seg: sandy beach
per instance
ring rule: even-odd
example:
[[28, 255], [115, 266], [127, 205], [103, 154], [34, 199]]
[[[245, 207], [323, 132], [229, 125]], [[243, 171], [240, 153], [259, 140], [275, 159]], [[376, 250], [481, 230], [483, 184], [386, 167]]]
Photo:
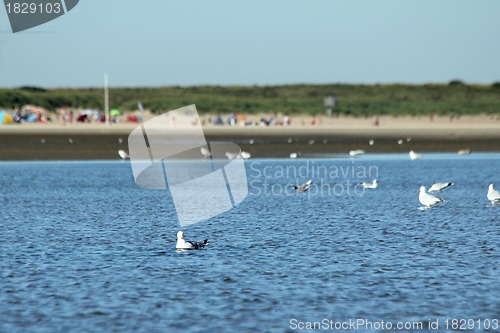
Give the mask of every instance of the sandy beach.
[[[286, 157], [293, 152], [299, 152], [303, 156], [337, 156], [346, 155], [351, 149], [362, 149], [369, 153], [395, 153], [413, 150], [423, 152], [456, 152], [461, 149], [469, 149], [473, 151], [500, 151], [500, 121], [498, 117], [484, 116], [464, 116], [460, 118], [436, 117], [431, 121], [428, 117], [379, 117], [379, 126], [373, 126], [373, 119], [341, 117], [337, 118], [319, 117], [315, 119], [315, 125], [311, 125], [311, 116], [294, 117], [291, 125], [267, 127], [259, 126], [240, 127], [205, 125], [204, 131], [208, 141], [227, 141], [239, 144], [243, 150], [250, 152], [253, 157]], [[58, 123], [38, 124], [20, 124], [0, 126], [0, 160], [49, 160], [118, 159], [118, 149], [127, 150], [127, 137], [138, 124], [120, 123], [111, 125], [78, 123], [62, 125]], [[168, 133], [177, 135], [182, 132], [183, 128], [169, 128]], [[255, 119], [259, 116], [248, 116]]]

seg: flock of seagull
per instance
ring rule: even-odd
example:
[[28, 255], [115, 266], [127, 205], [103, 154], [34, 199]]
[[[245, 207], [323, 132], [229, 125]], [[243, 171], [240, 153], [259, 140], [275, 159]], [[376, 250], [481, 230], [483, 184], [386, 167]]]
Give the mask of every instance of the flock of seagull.
[[[409, 156], [411, 160], [417, 160], [422, 158], [423, 156], [424, 155], [420, 153], [416, 153], [416, 152], [412, 150], [410, 151], [409, 152]], [[365, 151], [363, 150], [357, 149], [359, 150], [351, 150], [348, 154], [352, 157], [357, 157], [357, 156], [365, 154]], [[460, 155], [466, 155], [471, 153], [471, 150], [469, 149], [461, 149], [463, 150], [459, 150], [458, 153]]]
[[[429, 208], [437, 204], [446, 201], [428, 193], [425, 186], [421, 186], [419, 194], [419, 200], [422, 205]], [[500, 192], [494, 189], [494, 184], [490, 184], [488, 190], [487, 197], [490, 202], [494, 205], [500, 202]], [[454, 185], [454, 183], [448, 182], [442, 182], [433, 184], [429, 189], [429, 192], [440, 192], [444, 189]], [[305, 192], [309, 189], [311, 184], [313, 183], [312, 180], [308, 180], [307, 182], [301, 185], [295, 186], [294, 185], [294, 189], [300, 192]], [[362, 186], [365, 189], [376, 189], [378, 186], [378, 182], [376, 179], [371, 182], [366, 182], [358, 184]]]
[[[177, 238], [176, 249], [181, 251], [186, 250], [199, 250], [204, 248], [208, 243], [208, 239], [201, 241], [186, 241], [184, 238], [184, 233], [180, 230], [177, 234]], [[429, 208], [437, 204], [446, 201], [427, 192], [425, 186], [420, 186], [419, 201], [425, 208]], [[490, 184], [488, 189], [487, 198], [494, 205], [500, 202], [500, 192], [494, 189], [494, 185]], [[448, 187], [454, 185], [454, 183], [446, 182], [433, 184], [429, 189], [429, 192], [439, 192]], [[235, 154], [227, 152], [226, 157], [230, 160], [237, 158], [241, 156], [244, 159], [249, 159], [252, 155], [247, 152], [243, 151], [238, 154]], [[307, 192], [313, 183], [313, 180], [308, 180], [306, 183], [292, 187], [299, 192]], [[375, 179], [371, 182], [366, 182], [358, 184], [365, 189], [376, 189], [378, 186], [378, 180]], [[349, 153], [350, 157], [356, 157], [365, 154], [365, 150], [351, 150]], [[412, 150], [408, 153], [411, 160], [421, 159], [423, 155], [417, 153]], [[204, 158], [211, 158], [211, 152], [205, 147], [201, 147], [200, 151]], [[131, 158], [125, 151], [119, 149], [118, 154], [123, 160]], [[465, 149], [458, 152], [461, 155], [470, 154], [470, 149]], [[297, 158], [299, 154], [295, 153], [291, 153], [289, 158], [293, 159]], [[370, 145], [373, 145], [373, 140], [370, 140]]]
[[[419, 200], [422, 205], [429, 207], [436, 205], [438, 203], [446, 201], [430, 194], [426, 192], [425, 186], [420, 186]], [[487, 195], [487, 198], [491, 203], [493, 205], [500, 203], [500, 192], [494, 189], [494, 184], [489, 184]], [[454, 184], [452, 183], [437, 183], [432, 185], [428, 192], [435, 191], [439, 191]]]
[[[203, 249], [208, 244], [208, 240], [206, 239], [202, 241], [185, 241], [183, 232], [179, 231], [177, 234], [176, 250], [196, 250]], [[429, 208], [437, 204], [446, 201], [426, 192], [425, 186], [420, 186], [419, 199], [421, 204], [427, 208]], [[494, 189], [494, 185], [490, 184], [488, 189], [487, 198], [494, 205], [500, 202], [500, 192]], [[448, 182], [434, 183], [429, 189], [429, 192], [439, 192], [455, 184], [454, 183]], [[294, 189], [300, 192], [304, 192], [308, 191], [313, 182], [312, 180], [308, 180], [307, 182], [301, 185], [294, 186]], [[378, 181], [376, 179], [371, 182], [360, 183], [361, 186], [366, 189], [376, 189], [378, 185]]]

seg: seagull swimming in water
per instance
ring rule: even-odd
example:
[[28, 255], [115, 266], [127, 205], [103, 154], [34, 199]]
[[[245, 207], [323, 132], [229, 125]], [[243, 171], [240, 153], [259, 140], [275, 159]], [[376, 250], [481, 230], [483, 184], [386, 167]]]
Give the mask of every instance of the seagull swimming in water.
[[359, 184], [365, 189], [376, 189], [378, 185], [378, 182], [375, 178], [372, 183], [366, 182]]
[[488, 190], [487, 196], [488, 200], [490, 200], [493, 206], [496, 203], [500, 203], [500, 192], [494, 189], [494, 185], [492, 184], [490, 184]]
[[306, 192], [309, 188], [312, 183], [312, 180], [308, 180], [307, 182], [303, 184], [298, 186], [294, 186], [294, 189], [298, 190], [300, 192]]
[[202, 241], [195, 242], [191, 241], [185, 241], [183, 231], [179, 231], [177, 234], [177, 238], [176, 249], [179, 250], [196, 250], [203, 249], [208, 243], [208, 239], [206, 239]]
[[430, 194], [426, 193], [426, 188], [423, 186], [420, 187], [419, 199], [420, 203], [425, 206], [428, 207], [430, 207], [440, 202], [444, 202], [445, 201], [441, 199], [434, 196]]
[[444, 189], [453, 185], [455, 184], [453, 183], [435, 183], [429, 188], [429, 192], [438, 191], [438, 192]]

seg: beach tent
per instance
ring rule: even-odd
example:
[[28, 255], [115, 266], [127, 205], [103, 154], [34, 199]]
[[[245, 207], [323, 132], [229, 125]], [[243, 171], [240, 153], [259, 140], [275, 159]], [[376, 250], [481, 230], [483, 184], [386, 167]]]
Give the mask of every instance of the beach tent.
[[28, 115], [26, 119], [26, 122], [38, 122], [39, 117], [38, 116], [36, 113], [32, 113]]
[[1, 112], [0, 113], [0, 125], [9, 124], [15, 123], [14, 122], [12, 116], [8, 113], [4, 111], [3, 111]]
[[113, 116], [117, 116], [121, 114], [121, 111], [118, 109], [113, 109], [110, 111], [110, 115]]

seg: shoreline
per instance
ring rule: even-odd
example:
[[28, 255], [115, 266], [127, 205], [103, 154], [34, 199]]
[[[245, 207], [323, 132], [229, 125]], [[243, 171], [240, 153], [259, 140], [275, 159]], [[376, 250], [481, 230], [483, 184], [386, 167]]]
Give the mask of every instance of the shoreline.
[[[373, 127], [370, 119], [342, 118], [327, 119], [322, 124], [314, 126], [306, 125], [295, 125], [284, 127], [237, 127], [207, 125], [203, 127], [207, 141], [228, 141], [240, 145], [241, 149], [250, 153], [257, 158], [281, 157], [288, 158], [291, 152], [300, 152], [303, 156], [320, 154], [333, 155], [348, 154], [350, 150], [362, 149], [369, 153], [406, 153], [411, 150], [419, 152], [450, 152], [455, 153], [462, 149], [469, 149], [473, 152], [500, 152], [500, 121], [483, 116], [477, 117], [466, 117], [450, 122], [447, 118], [436, 119], [432, 122], [424, 118], [401, 118], [381, 117], [381, 126]], [[122, 123], [107, 127], [103, 124], [75, 124], [68, 126], [53, 123], [49, 124], [0, 125], [0, 161], [31, 160], [119, 160], [118, 149], [128, 150], [127, 137], [138, 124]], [[169, 128], [167, 135], [182, 135], [183, 128]], [[373, 145], [368, 144], [370, 140], [374, 141]]]

